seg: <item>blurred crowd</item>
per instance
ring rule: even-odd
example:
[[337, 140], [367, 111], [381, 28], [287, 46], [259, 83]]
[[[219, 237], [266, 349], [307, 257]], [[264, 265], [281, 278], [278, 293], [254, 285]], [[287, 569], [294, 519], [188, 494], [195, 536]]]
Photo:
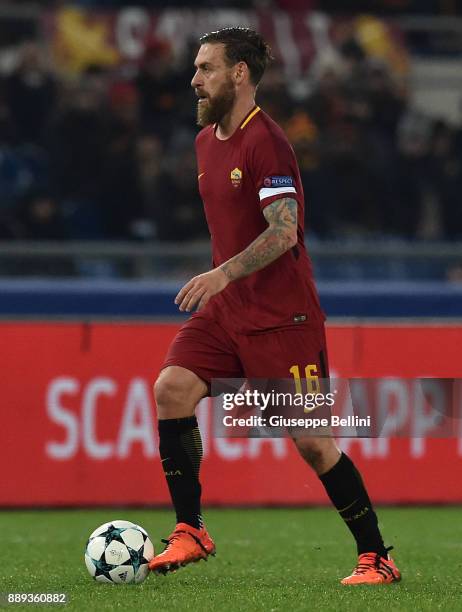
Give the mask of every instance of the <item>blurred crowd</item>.
[[[15, 67], [0, 82], [0, 239], [202, 240], [208, 236], [198, 192], [193, 142], [197, 129], [195, 125], [195, 98], [189, 86], [196, 43], [191, 43], [190, 50], [181, 62], [176, 61], [168, 42], [159, 40], [151, 42], [136, 73], [127, 78], [97, 65], [89, 66], [78, 78], [70, 81], [57, 78], [41, 47], [35, 41], [22, 44]], [[456, 126], [418, 114], [411, 106], [405, 81], [396, 77], [386, 64], [371, 59], [356, 39], [346, 40], [333, 60], [316, 66], [304, 84], [290, 82], [277, 62], [267, 72], [258, 93], [258, 103], [283, 126], [298, 155], [307, 205], [307, 231], [322, 239], [385, 236], [404, 238], [451, 239], [462, 238], [462, 214], [458, 199], [462, 188], [462, 134]]]
[[[162, 8], [171, 7], [191, 7], [198, 8], [199, 6], [235, 8], [238, 4], [240, 8], [255, 6], [268, 8], [299, 9], [312, 9], [338, 13], [353, 12], [371, 12], [381, 14], [420, 14], [424, 15], [439, 14], [462, 14], [462, 7], [458, 0], [238, 0], [194, 0], [194, 3], [189, 0], [74, 0], [73, 4], [93, 8], [119, 8], [127, 6], [142, 6]], [[40, 4], [44, 6], [60, 6], [64, 0], [41, 0]], [[31, 0], [14, 0], [18, 4], [31, 4]], [[0, 0], [0, 4], [4, 1], [11, 2], [11, 0]]]

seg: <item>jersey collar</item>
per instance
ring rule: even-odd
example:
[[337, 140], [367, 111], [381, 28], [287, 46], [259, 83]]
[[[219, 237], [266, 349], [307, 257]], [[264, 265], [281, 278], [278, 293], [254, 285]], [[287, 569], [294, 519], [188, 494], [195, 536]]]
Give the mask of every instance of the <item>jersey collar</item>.
[[218, 124], [217, 123], [213, 124], [213, 132], [218, 142], [223, 142], [223, 143], [231, 141], [233, 139], [237, 138], [237, 136], [248, 124], [258, 113], [262, 109], [258, 106], [254, 106], [247, 114], [243, 119], [239, 125], [230, 137], [224, 140], [218, 139], [216, 136], [216, 132]]
[[254, 118], [257, 113], [261, 110], [259, 106], [256, 105], [244, 118], [239, 127], [240, 130], [244, 129], [249, 122]]

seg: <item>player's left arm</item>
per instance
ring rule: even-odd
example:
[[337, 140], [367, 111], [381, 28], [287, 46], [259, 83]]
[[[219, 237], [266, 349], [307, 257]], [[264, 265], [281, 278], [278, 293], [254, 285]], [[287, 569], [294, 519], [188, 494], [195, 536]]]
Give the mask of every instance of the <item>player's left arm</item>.
[[247, 276], [267, 266], [297, 243], [297, 201], [292, 198], [282, 198], [266, 206], [263, 211], [268, 226], [247, 248], [220, 266], [230, 282]]
[[294, 198], [284, 197], [266, 206], [263, 211], [268, 226], [248, 247], [225, 262], [219, 267], [193, 278], [181, 289], [175, 299], [175, 303], [179, 305], [180, 311], [190, 311], [198, 303], [198, 309], [202, 308], [210, 299], [214, 295], [220, 292], [231, 282], [249, 275], [267, 266], [291, 248], [297, 243], [297, 202]]

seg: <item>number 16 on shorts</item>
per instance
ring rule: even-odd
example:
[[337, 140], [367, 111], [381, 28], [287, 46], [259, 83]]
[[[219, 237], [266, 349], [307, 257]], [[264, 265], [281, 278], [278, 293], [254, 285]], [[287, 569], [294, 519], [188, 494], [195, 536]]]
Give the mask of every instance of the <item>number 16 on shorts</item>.
[[[309, 364], [305, 366], [305, 377], [307, 389], [306, 390], [307, 393], [315, 393], [320, 392], [319, 378], [318, 373], [317, 364]], [[296, 393], [301, 394], [303, 393], [301, 376], [300, 373], [300, 367], [297, 365], [293, 365], [289, 370], [290, 374], [293, 376], [295, 384], [295, 389]]]

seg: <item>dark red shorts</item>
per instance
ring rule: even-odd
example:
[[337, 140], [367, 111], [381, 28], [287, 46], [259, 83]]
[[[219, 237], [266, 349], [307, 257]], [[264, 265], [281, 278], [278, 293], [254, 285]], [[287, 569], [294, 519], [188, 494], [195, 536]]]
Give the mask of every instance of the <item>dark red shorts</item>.
[[193, 372], [210, 385], [212, 379], [223, 378], [254, 378], [287, 379], [291, 377], [290, 369], [295, 365], [299, 367], [303, 379], [306, 365], [316, 365], [319, 378], [328, 378], [329, 374], [324, 325], [322, 322], [308, 325], [303, 324], [287, 328], [256, 333], [248, 335], [234, 333], [224, 329], [214, 320], [199, 313], [193, 315], [181, 328], [170, 347], [162, 368], [174, 365], [183, 367]]

